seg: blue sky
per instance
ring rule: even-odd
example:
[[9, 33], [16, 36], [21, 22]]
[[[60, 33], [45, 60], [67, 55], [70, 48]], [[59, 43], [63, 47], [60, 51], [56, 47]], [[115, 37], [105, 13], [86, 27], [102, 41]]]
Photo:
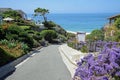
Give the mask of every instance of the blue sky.
[[0, 0], [0, 8], [7, 8], [20, 9], [26, 12], [27, 13], [33, 13], [34, 9], [36, 9], [38, 7], [49, 9], [51, 13], [117, 13], [115, 12], [120, 13], [120, 0]]

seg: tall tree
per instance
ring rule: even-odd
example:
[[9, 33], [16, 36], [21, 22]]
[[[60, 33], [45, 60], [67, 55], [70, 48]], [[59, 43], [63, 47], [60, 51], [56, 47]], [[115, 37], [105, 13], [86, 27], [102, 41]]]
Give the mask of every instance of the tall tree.
[[35, 14], [35, 16], [43, 16], [44, 21], [47, 22], [47, 17], [45, 16], [48, 12], [49, 14], [49, 10], [44, 8], [38, 8], [34, 10]]

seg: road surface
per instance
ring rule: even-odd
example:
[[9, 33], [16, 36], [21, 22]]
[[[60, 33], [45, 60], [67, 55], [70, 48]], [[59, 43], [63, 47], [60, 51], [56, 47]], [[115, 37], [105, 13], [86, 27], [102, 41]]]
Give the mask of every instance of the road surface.
[[14, 72], [4, 80], [71, 80], [71, 76], [70, 73], [62, 60], [61, 56], [58, 49], [59, 45], [52, 45], [47, 47], [46, 47], [36, 52], [35, 51], [35, 55], [30, 57], [30, 58], [26, 60], [27, 61], [23, 63], [19, 65], [18, 65], [15, 71], [16, 72]]

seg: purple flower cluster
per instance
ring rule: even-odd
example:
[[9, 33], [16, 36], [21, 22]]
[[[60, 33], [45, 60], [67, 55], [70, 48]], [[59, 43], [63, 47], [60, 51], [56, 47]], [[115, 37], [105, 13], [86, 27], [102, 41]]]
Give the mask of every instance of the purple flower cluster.
[[81, 61], [76, 64], [78, 64], [78, 68], [76, 70], [73, 80], [111, 80], [113, 78], [116, 80], [120, 80], [120, 48], [118, 43], [114, 42], [109, 42], [105, 45], [104, 46], [104, 47], [102, 51], [96, 56], [94, 56], [91, 54], [90, 54], [86, 56], [82, 59], [81, 60]]

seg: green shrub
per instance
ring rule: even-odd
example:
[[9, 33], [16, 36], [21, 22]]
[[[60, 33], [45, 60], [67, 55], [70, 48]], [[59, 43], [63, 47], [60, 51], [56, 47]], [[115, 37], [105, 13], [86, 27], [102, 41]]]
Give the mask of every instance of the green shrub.
[[23, 43], [21, 43], [21, 47], [23, 51], [24, 50], [25, 53], [27, 53], [29, 49], [28, 45]]
[[20, 37], [16, 34], [13, 34], [9, 33], [11, 34], [6, 34], [5, 38], [6, 36], [6, 39], [11, 40], [18, 40], [19, 38]]
[[8, 47], [10, 48], [14, 48], [18, 45], [16, 43], [10, 42], [12, 43], [8, 43]]
[[30, 29], [30, 26], [19, 26], [21, 29], [28, 30]]
[[87, 47], [88, 46], [81, 46], [83, 47], [79, 50], [84, 53], [88, 53], [89, 51]]
[[3, 16], [4, 18], [9, 17], [13, 18], [15, 21], [20, 21], [22, 19], [22, 15], [20, 14], [21, 13], [14, 10], [10, 10], [8, 11], [3, 12]]
[[64, 35], [59, 35], [58, 38], [60, 41], [60, 42], [64, 42], [68, 40], [67, 39]]
[[38, 41], [42, 39], [42, 37], [40, 35], [36, 34], [32, 36], [34, 37], [33, 38]]
[[41, 31], [40, 35], [42, 38], [43, 39], [48, 40], [46, 41], [52, 42], [53, 40], [53, 39], [57, 38], [57, 33], [53, 30], [44, 30], [42, 31]]
[[30, 48], [26, 45], [28, 44], [21, 43], [21, 48], [24, 50], [26, 50]]
[[120, 31], [117, 31], [115, 35], [116, 37], [116, 41], [119, 42], [120, 42]]
[[86, 40], [89, 41], [94, 41], [95, 40], [91, 34], [87, 34], [89, 35], [86, 35]]
[[55, 23], [51, 21], [46, 21], [48, 22], [43, 22], [44, 26], [48, 28], [49, 29], [50, 29], [56, 26], [56, 24]]
[[65, 35], [66, 37], [66, 32], [61, 26], [57, 25], [51, 29], [54, 30], [58, 33], [62, 35]]
[[101, 30], [94, 30], [91, 32], [92, 33], [86, 36], [86, 40], [91, 41], [92, 41], [104, 40], [104, 32]]
[[13, 41], [7, 41], [7, 43], [1, 44], [0, 47], [3, 48], [7, 53], [8, 51], [10, 55], [16, 58], [20, 57], [21, 56], [29, 50], [29, 48], [27, 44], [24, 44], [20, 42], [12, 40]]
[[41, 44], [34, 39], [33, 41], [34, 41], [33, 47], [39, 47], [40, 45]]
[[0, 40], [5, 38], [5, 33], [2, 27], [2, 25], [0, 25]]
[[117, 37], [116, 36], [112, 36], [111, 37], [107, 37], [106, 36], [105, 41], [116, 41]]
[[[31, 49], [34, 43], [33, 38], [31, 37], [27, 34], [25, 33], [27, 32], [21, 32], [19, 35], [19, 36], [15, 34], [10, 34], [10, 37], [9, 34], [7, 35], [6, 36], [7, 39], [10, 40], [17, 40], [17, 41], [26, 43]], [[11, 43], [7, 45], [10, 47], [14, 46], [14, 43]], [[4, 43], [6, 42], [1, 41], [1, 43], [5, 44]]]
[[67, 33], [67, 37], [68, 39], [73, 38], [77, 37], [76, 36], [75, 34], [71, 33]]
[[66, 44], [70, 47], [74, 48], [75, 50], [75, 43], [73, 42], [69, 42]]
[[21, 35], [21, 37], [19, 39], [20, 42], [24, 42], [25, 43], [31, 48], [33, 47], [34, 43], [33, 38], [27, 34], [23, 34], [25, 35]]
[[10, 26], [9, 26], [6, 32], [6, 33], [11, 34], [9, 33], [14, 34], [18, 34], [25, 31], [18, 26], [16, 25], [12, 25]]
[[120, 18], [117, 18], [115, 21], [114, 25], [119, 29], [120, 29]]
[[34, 34], [36, 32], [33, 30], [27, 30], [26, 32], [30, 34]]
[[120, 42], [120, 31], [119, 30], [115, 32], [114, 36], [108, 36], [104, 39], [107, 41], [113, 41]]
[[5, 40], [1, 40], [0, 43], [0, 44], [5, 45], [7, 45], [9, 43], [8, 40], [4, 39]]

